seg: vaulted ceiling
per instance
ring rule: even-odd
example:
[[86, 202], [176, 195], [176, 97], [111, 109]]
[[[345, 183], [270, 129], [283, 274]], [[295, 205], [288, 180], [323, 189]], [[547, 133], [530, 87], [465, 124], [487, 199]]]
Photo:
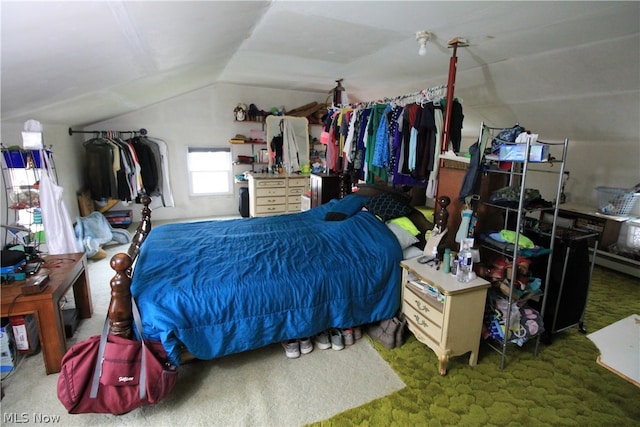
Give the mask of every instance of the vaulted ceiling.
[[[509, 125], [518, 120], [551, 138], [569, 137], [580, 140], [640, 140], [640, 2], [601, 2], [321, 1], [43, 1], [1, 1], [1, 112], [3, 121], [23, 121], [34, 118], [44, 123], [83, 125], [114, 117], [218, 82], [326, 93], [342, 78], [351, 101], [370, 101], [446, 84], [452, 52], [447, 42], [455, 37], [467, 38], [469, 46], [458, 49], [455, 95], [462, 98], [467, 129], [484, 120], [496, 125]], [[416, 31], [432, 32], [426, 55], [419, 57]]]

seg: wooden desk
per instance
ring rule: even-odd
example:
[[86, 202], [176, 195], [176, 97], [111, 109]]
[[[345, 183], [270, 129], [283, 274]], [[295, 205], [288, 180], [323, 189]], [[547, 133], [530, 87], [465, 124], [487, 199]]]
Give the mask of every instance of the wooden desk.
[[21, 286], [26, 282], [18, 280], [9, 285], [2, 285], [1, 306], [1, 316], [5, 317], [18, 315], [35, 314], [45, 367], [47, 374], [60, 372], [62, 358], [67, 349], [63, 318], [60, 305], [63, 298], [72, 287], [76, 306], [79, 312], [80, 318], [90, 318], [93, 311], [89, 281], [86, 272], [87, 259], [84, 253], [74, 253], [72, 254], [49, 255], [45, 258], [45, 262], [37, 274], [49, 274], [50, 279], [47, 288], [41, 293], [30, 295], [21, 295]]

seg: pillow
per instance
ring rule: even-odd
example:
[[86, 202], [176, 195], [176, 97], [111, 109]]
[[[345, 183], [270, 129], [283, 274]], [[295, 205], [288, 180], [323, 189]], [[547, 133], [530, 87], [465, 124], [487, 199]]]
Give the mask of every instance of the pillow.
[[330, 211], [332, 212], [328, 212], [325, 216], [325, 220], [328, 221], [341, 221], [349, 217], [345, 214], [341, 212], [336, 212]]
[[414, 244], [418, 242], [418, 239], [396, 224], [390, 223], [386, 223], [387, 227], [392, 231], [398, 241], [398, 242], [403, 250]]
[[408, 217], [404, 216], [389, 220], [388, 222], [398, 225], [414, 236], [420, 235], [420, 231]]
[[405, 203], [399, 201], [389, 194], [384, 193], [373, 197], [364, 203], [364, 207], [370, 212], [379, 217], [384, 222], [394, 218], [405, 216], [411, 212], [413, 208]]
[[409, 259], [418, 257], [423, 255], [423, 250], [422, 250], [415, 246], [409, 246], [403, 250], [403, 259]]
[[341, 213], [348, 217], [352, 216], [361, 210], [363, 205], [369, 198], [361, 196], [355, 194], [351, 194], [341, 199], [332, 199], [326, 204], [329, 211], [336, 213]]

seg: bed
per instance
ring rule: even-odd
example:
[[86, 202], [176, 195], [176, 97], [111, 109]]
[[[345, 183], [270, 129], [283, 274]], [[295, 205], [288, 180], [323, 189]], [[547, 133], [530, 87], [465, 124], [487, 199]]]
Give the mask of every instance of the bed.
[[[364, 325], [393, 317], [400, 307], [401, 261], [409, 248], [418, 248], [423, 244], [418, 237], [406, 240], [387, 224], [388, 202], [382, 217], [374, 203], [385, 197], [389, 199], [389, 193], [367, 195], [363, 191], [300, 213], [265, 217], [166, 224], [151, 230], [149, 198], [143, 197], [142, 219], [128, 252], [114, 255], [110, 262], [116, 273], [111, 281], [112, 295], [109, 310], [111, 334], [131, 337], [131, 297], [135, 298], [141, 314], [145, 338], [161, 341], [171, 360], [177, 365], [187, 357], [206, 360], [258, 348], [285, 340], [312, 336], [331, 327], [344, 328]], [[422, 236], [431, 225], [415, 208], [391, 214], [412, 219]], [[400, 209], [409, 202], [393, 195]]]

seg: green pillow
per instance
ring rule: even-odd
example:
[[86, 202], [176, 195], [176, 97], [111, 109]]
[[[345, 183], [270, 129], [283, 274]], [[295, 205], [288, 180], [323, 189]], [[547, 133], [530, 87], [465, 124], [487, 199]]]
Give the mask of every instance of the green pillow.
[[408, 217], [404, 216], [402, 217], [395, 218], [388, 221], [389, 223], [393, 223], [399, 226], [404, 229], [408, 232], [413, 236], [420, 234], [420, 231]]

